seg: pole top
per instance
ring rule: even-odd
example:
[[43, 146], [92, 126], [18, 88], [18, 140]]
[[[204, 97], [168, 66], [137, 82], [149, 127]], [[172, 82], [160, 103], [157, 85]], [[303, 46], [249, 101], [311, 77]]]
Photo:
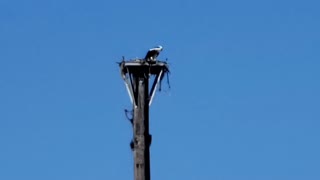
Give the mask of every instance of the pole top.
[[125, 83], [131, 102], [135, 105], [136, 105], [136, 100], [134, 95], [137, 90], [135, 86], [134, 85], [133, 79], [138, 77], [142, 77], [149, 81], [150, 77], [155, 77], [151, 79], [153, 79], [152, 88], [150, 89], [149, 96], [149, 105], [151, 105], [153, 97], [154, 97], [157, 86], [160, 84], [164, 76], [169, 73], [169, 68], [167, 63], [168, 62], [156, 60], [158, 61], [147, 61], [144, 59], [136, 59], [125, 61], [124, 59], [119, 63], [121, 75]]
[[122, 74], [125, 75], [128, 73], [134, 74], [143, 72], [147, 69], [149, 74], [152, 75], [156, 75], [160, 74], [161, 71], [163, 71], [163, 74], [169, 72], [169, 68], [167, 62], [163, 61], [158, 61], [148, 62], [143, 59], [132, 59], [134, 60], [124, 61], [123, 59], [123, 61], [119, 63], [120, 69]]

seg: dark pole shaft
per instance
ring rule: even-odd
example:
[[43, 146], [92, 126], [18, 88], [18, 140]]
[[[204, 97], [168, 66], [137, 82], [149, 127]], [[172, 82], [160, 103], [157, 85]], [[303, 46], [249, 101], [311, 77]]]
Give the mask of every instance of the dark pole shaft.
[[135, 85], [137, 92], [137, 106], [134, 107], [133, 133], [134, 147], [133, 153], [134, 155], [134, 180], [150, 180], [150, 150], [149, 150], [151, 142], [151, 137], [149, 133], [149, 95], [148, 78], [145, 77], [145, 74], [136, 74], [135, 79]]

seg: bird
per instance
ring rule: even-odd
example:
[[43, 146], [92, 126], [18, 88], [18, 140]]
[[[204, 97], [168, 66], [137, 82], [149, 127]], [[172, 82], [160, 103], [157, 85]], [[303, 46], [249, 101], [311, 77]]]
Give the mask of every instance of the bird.
[[160, 46], [157, 46], [153, 48], [149, 49], [145, 57], [145, 60], [149, 62], [152, 61], [154, 61], [155, 63], [156, 59], [160, 53], [163, 49], [163, 47], [159, 45]]

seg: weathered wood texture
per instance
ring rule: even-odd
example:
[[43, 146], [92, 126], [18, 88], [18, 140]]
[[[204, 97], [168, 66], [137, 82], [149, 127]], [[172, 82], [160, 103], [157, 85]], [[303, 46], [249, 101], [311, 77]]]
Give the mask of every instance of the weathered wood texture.
[[149, 80], [145, 77], [144, 73], [140, 73], [135, 75], [135, 81], [134, 79], [137, 95], [137, 106], [134, 106], [133, 134], [133, 139], [134, 147], [133, 151], [134, 157], [134, 180], [150, 180], [150, 143], [151, 137], [149, 134], [149, 107], [148, 103], [149, 101], [148, 86]]

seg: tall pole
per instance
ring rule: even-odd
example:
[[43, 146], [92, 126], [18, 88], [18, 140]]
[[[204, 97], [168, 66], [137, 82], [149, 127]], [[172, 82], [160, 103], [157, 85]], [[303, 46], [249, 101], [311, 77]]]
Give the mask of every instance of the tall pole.
[[[165, 62], [159, 61], [152, 64], [147, 63], [144, 59], [137, 59], [129, 61], [123, 61], [119, 63], [122, 77], [123, 78], [133, 106], [133, 118], [132, 122], [133, 128], [133, 138], [131, 146], [133, 152], [134, 160], [134, 180], [150, 180], [150, 148], [152, 137], [149, 133], [149, 106], [151, 105], [157, 86], [161, 81], [165, 73], [169, 72], [168, 66]], [[149, 81], [150, 77], [154, 77], [152, 85], [150, 92], [149, 91]]]
[[149, 151], [151, 137], [149, 134], [149, 106], [148, 104], [149, 100], [148, 89], [149, 79], [145, 77], [145, 73], [139, 72], [138, 74], [134, 74], [134, 79], [137, 95], [137, 104], [133, 105], [134, 110], [133, 123], [133, 142], [134, 168], [134, 172], [135, 180], [150, 180], [150, 149]]

